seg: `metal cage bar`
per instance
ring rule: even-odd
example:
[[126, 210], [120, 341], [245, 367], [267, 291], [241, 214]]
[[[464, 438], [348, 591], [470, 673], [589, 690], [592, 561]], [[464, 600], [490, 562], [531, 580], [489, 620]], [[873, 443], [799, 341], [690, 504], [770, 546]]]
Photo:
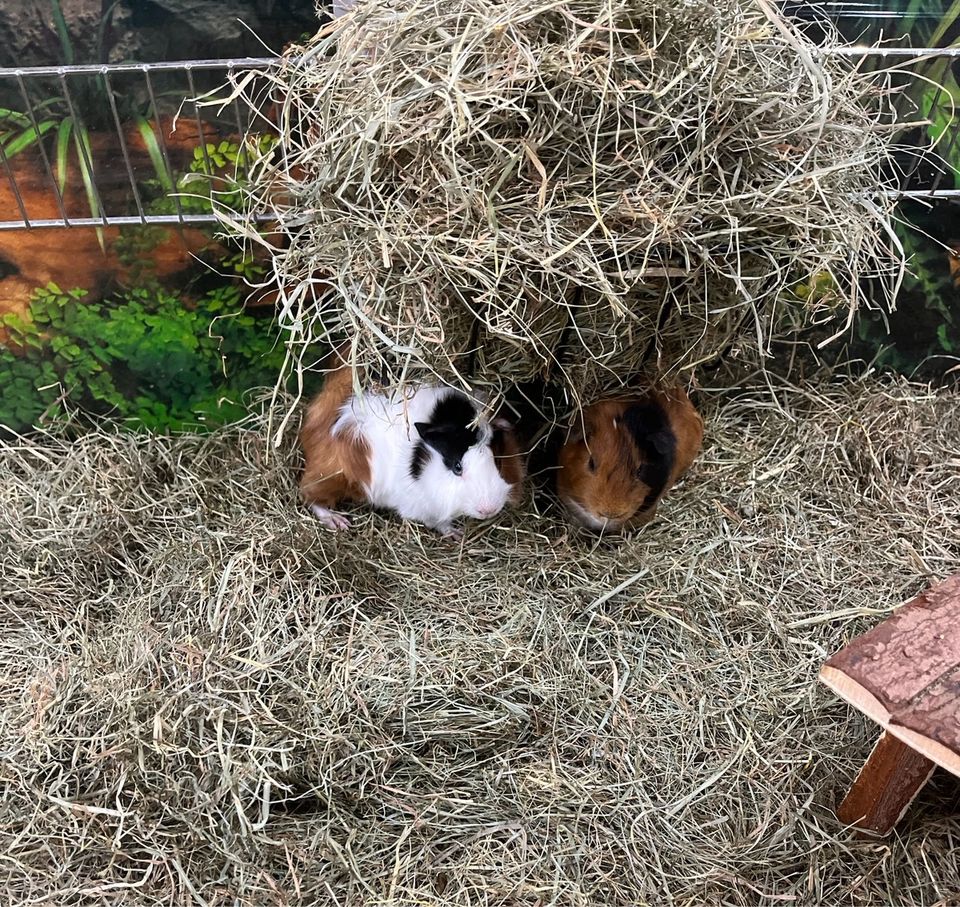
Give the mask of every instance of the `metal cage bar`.
[[[185, 150], [181, 139], [175, 152], [171, 145], [171, 124], [193, 122], [197, 131], [195, 138], [207, 176], [217, 172], [207, 148], [210, 134], [237, 143], [240, 168], [250, 164], [243, 138], [250, 118], [236, 98], [222, 108], [202, 106], [197, 100], [212, 89], [198, 84], [201, 74], [207, 83], [223, 85], [238, 71], [264, 71], [278, 64], [278, 56], [193, 61], [0, 68], [0, 107], [13, 112], [0, 139], [0, 207], [0, 230], [148, 225], [176, 226], [218, 224], [213, 190], [206, 201], [185, 187], [177, 189], [178, 180], [195, 161], [193, 147]], [[18, 142], [14, 154], [7, 154], [8, 141], [19, 132], [18, 122], [32, 130], [33, 141]], [[80, 102], [81, 92], [94, 87], [102, 92], [93, 108]], [[123, 100], [138, 98], [136, 117], [124, 111]], [[167, 188], [160, 196], [145, 189], [151, 182]], [[137, 129], [144, 120], [152, 132], [152, 138]], [[232, 176], [227, 168], [218, 168], [225, 178]]]
[[[61, 216], [65, 221], [67, 217], [59, 185], [54, 175], [44, 143], [42, 141], [37, 144]], [[29, 97], [22, 74], [17, 74], [16, 79], [20, 96], [27, 112], [33, 128], [39, 133], [40, 129], [34, 108], [30, 102]], [[24, 218], [26, 218], [26, 213], [20, 204]]]
[[130, 186], [141, 222], [145, 222], [145, 214], [142, 203], [125, 137], [112, 86], [108, 73], [104, 73], [104, 79], [112, 117]]
[[79, 160], [81, 166], [85, 172], [84, 182], [87, 187], [97, 210], [101, 212], [101, 220], [105, 215], [103, 204], [99, 190], [94, 167], [92, 150], [87, 139], [88, 135], [85, 124], [79, 116], [71, 94], [66, 74], [62, 71], [59, 75], [59, 81], [63, 88], [64, 96], [73, 124], [73, 132]]
[[[5, 181], [10, 192], [6, 212], [0, 212], [0, 230], [75, 227], [115, 227], [152, 224], [170, 226], [218, 224], [213, 190], [206, 210], [196, 210], [189, 192], [166, 192], [161, 199], [144, 196], [144, 185], [154, 176], [161, 185], [177, 187], [178, 173], [192, 162], [175, 160], [164, 127], [164, 104], [169, 108], [170, 123], [183, 114], [196, 125], [199, 157], [207, 174], [215, 172], [207, 140], [208, 133], [238, 140], [239, 165], [249, 163], [243, 137], [253, 120], [269, 120], [265, 111], [242, 110], [237, 97], [214, 114], [215, 108], [199, 104], [198, 78], [223, 74], [222, 85], [238, 70], [265, 71], [279, 64], [280, 57], [250, 57], [217, 60], [0, 68], [0, 104], [28, 121], [36, 140], [9, 156], [0, 140], [0, 195]], [[830, 54], [904, 61], [905, 66], [935, 58], [960, 58], [960, 47], [930, 48], [850, 46], [823, 51]], [[960, 199], [960, 188], [941, 188], [946, 175], [941, 169], [927, 186], [915, 187], [920, 167], [930, 158], [920, 148], [904, 172], [895, 198]], [[101, 116], [106, 126], [96, 133], [98, 143], [110, 134], [109, 148], [87, 146], [82, 107], [75, 97], [84, 80], [100, 80], [106, 97]], [[127, 132], [131, 128], [117, 102], [124, 94], [141, 94], [156, 143], [137, 159]], [[84, 187], [64, 185], [65, 157], [73, 157]], [[60, 124], [44, 118], [53, 101], [62, 109]], [[944, 146], [952, 149], [960, 139], [960, 118]], [[58, 138], [56, 167], [48, 147], [47, 132]], [[62, 122], [68, 118], [77, 132], [65, 143]], [[60, 96], [38, 101], [38, 94], [51, 89], [58, 85]], [[158, 79], [175, 87], [158, 91]], [[29, 155], [29, 167], [20, 162]], [[37, 187], [38, 174], [44, 185]]]

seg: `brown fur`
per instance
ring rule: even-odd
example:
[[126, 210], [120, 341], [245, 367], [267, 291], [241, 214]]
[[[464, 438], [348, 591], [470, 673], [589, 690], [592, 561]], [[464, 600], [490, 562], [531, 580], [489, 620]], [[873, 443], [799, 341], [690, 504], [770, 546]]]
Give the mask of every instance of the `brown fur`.
[[517, 505], [521, 500], [523, 495], [523, 486], [526, 476], [526, 472], [524, 460], [515, 432], [512, 428], [495, 429], [491, 443], [491, 447], [497, 468], [504, 480], [512, 486], [508, 499], [511, 504]]
[[341, 501], [357, 501], [365, 499], [364, 485], [370, 482], [369, 449], [365, 440], [331, 436], [331, 432], [342, 407], [353, 393], [352, 374], [349, 366], [342, 366], [329, 374], [321, 391], [307, 407], [300, 438], [305, 458], [305, 465], [300, 484], [301, 494], [306, 503], [332, 509]]
[[[645, 524], [654, 518], [660, 500], [690, 466], [701, 448], [704, 428], [703, 420], [681, 388], [653, 389], [646, 395], [601, 401], [586, 407], [558, 457], [557, 490], [564, 502], [573, 500], [595, 517], [610, 519], [611, 528], [632, 528]], [[651, 488], [637, 477], [637, 471], [644, 463], [643, 457], [622, 421], [623, 414], [632, 404], [654, 400], [663, 407], [676, 440], [675, 462], [663, 489], [651, 506], [643, 507]], [[596, 465], [595, 473], [589, 470], [588, 464], [592, 456]]]

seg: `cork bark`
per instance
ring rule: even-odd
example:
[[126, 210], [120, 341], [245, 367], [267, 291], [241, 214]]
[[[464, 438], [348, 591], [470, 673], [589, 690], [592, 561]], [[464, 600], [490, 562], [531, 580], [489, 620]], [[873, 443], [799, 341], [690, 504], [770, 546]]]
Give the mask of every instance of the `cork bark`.
[[889, 733], [884, 733], [837, 811], [838, 818], [846, 824], [857, 826], [861, 830], [880, 835], [887, 835], [903, 815], [913, 800], [929, 779], [935, 764]]

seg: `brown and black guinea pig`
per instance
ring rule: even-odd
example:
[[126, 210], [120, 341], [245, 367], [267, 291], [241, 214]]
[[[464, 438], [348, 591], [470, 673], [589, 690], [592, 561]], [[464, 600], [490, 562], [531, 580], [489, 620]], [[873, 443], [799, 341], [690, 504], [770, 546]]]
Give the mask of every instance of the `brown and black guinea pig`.
[[702, 446], [704, 430], [703, 420], [681, 388], [657, 388], [642, 395], [605, 400], [586, 406], [577, 417], [557, 457], [556, 487], [558, 495], [572, 517], [587, 528], [607, 532], [637, 528], [652, 520], [662, 497], [691, 465]]

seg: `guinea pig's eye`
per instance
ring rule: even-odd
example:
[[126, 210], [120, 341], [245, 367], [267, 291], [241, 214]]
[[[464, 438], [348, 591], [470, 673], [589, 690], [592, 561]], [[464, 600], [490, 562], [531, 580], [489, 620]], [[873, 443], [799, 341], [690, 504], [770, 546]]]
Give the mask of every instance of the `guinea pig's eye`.
[[596, 472], [596, 466], [595, 461], [593, 457], [591, 457], [588, 462], [588, 468], [590, 472]]
[[461, 462], [457, 462], [452, 466], [452, 471], [454, 475], [458, 476], [462, 475], [463, 467]]

